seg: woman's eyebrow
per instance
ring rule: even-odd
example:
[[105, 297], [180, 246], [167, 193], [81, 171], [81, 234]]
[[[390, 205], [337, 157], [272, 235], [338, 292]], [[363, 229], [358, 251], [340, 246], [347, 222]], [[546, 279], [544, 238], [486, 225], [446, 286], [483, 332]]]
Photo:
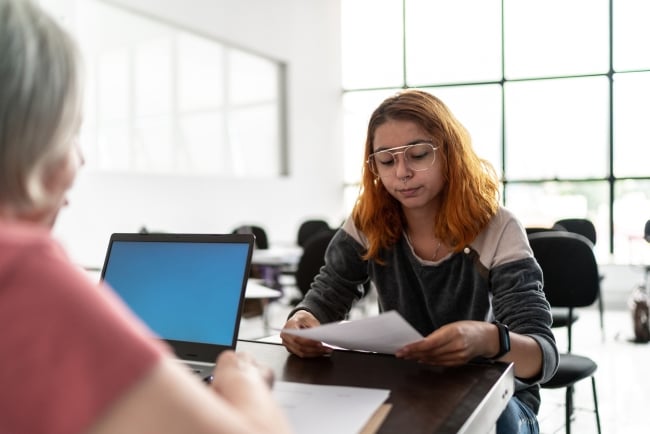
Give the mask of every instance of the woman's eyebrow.
[[412, 141], [403, 145], [388, 147], [384, 146], [375, 148], [373, 152], [375, 153], [377, 152], [398, 148], [400, 148], [420, 143], [431, 143], [431, 140], [425, 139], [416, 139]]

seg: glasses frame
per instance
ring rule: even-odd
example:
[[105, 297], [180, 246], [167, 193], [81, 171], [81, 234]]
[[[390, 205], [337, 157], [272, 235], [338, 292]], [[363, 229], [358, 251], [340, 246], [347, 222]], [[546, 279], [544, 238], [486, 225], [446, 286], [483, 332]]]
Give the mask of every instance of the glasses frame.
[[[434, 164], [436, 160], [436, 152], [439, 148], [439, 146], [435, 146], [431, 141], [422, 141], [420, 142], [414, 143], [389, 149], [378, 151], [370, 154], [366, 162], [371, 172], [377, 176], [382, 176], [379, 172], [379, 170], [376, 165], [375, 158], [376, 155], [387, 153], [391, 155], [396, 163], [398, 154], [402, 154], [406, 165], [409, 169], [417, 172], [429, 170]], [[410, 166], [410, 163], [406, 153], [409, 149], [420, 145], [426, 145], [430, 146], [434, 154], [432, 162], [428, 167], [421, 169], [416, 169]], [[396, 171], [395, 167], [391, 168]], [[382, 175], [386, 177], [386, 174]]]

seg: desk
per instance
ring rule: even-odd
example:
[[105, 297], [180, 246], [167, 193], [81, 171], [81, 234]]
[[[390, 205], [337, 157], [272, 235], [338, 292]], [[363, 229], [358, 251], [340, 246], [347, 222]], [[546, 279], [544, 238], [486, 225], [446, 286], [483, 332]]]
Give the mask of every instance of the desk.
[[268, 249], [255, 249], [252, 256], [251, 277], [261, 278], [266, 286], [279, 290], [283, 290], [283, 286], [280, 280], [282, 275], [294, 275], [298, 264], [302, 255], [302, 248], [298, 246], [275, 246]]
[[495, 423], [514, 391], [514, 373], [512, 364], [499, 363], [473, 364], [451, 368], [437, 367], [399, 359], [394, 356], [337, 350], [329, 357], [302, 359], [289, 353], [282, 345], [248, 341], [237, 341], [237, 351], [247, 352], [274, 371], [277, 380], [316, 384], [364, 387], [390, 389], [391, 393], [387, 401], [393, 406], [377, 433], [488, 433], [494, 430]]
[[286, 267], [295, 267], [299, 261], [302, 254], [302, 248], [298, 246], [274, 246], [268, 249], [254, 249], [252, 256], [252, 264], [257, 265], [279, 266]]
[[247, 282], [246, 288], [244, 305], [242, 315], [245, 318], [249, 318], [262, 315], [263, 326], [265, 334], [269, 332], [269, 323], [267, 310], [270, 300], [279, 298], [283, 295], [281, 291], [264, 286], [264, 282], [260, 279], [249, 278]]
[[282, 292], [265, 286], [263, 285], [263, 281], [260, 279], [249, 278], [246, 286], [245, 297], [247, 299], [261, 299], [266, 300], [278, 298], [282, 296]]

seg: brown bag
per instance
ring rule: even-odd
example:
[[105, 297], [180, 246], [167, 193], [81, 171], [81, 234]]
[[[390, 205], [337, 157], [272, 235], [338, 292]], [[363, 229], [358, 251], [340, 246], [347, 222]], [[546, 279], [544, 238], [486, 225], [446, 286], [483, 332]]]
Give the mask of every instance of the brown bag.
[[635, 338], [635, 342], [644, 343], [650, 342], [650, 301], [645, 289], [645, 287], [641, 286], [635, 289], [630, 299], [630, 305], [633, 321], [634, 332]]

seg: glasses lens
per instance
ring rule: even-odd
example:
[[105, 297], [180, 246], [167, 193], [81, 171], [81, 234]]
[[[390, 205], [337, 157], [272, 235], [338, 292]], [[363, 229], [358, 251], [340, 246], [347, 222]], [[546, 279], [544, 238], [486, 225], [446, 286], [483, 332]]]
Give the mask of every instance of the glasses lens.
[[435, 160], [435, 149], [432, 144], [424, 143], [411, 145], [405, 152], [406, 160], [408, 161], [408, 165], [412, 170], [421, 171], [429, 169], [433, 164]]
[[421, 171], [429, 169], [433, 164], [435, 160], [435, 152], [436, 148], [430, 143], [419, 143], [402, 147], [394, 148], [390, 150], [381, 151], [371, 154], [367, 162], [371, 170], [375, 175], [382, 176], [389, 176], [393, 175], [395, 171], [396, 159], [399, 154], [403, 154], [402, 158], [404, 158], [408, 167], [412, 170], [417, 171]]
[[382, 176], [389, 174], [390, 171], [393, 170], [395, 159], [394, 155], [389, 151], [380, 151], [372, 154], [368, 160], [368, 163], [373, 173], [377, 175]]

